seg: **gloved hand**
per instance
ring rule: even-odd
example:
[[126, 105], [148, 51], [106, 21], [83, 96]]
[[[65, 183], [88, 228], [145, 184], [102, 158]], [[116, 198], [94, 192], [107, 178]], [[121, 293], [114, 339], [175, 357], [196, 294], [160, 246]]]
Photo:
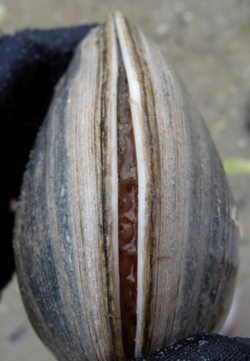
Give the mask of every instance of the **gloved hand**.
[[[14, 218], [13, 208], [19, 194], [23, 174], [29, 153], [33, 145], [37, 131], [45, 116], [53, 94], [54, 87], [61, 76], [65, 71], [77, 44], [91, 30], [92, 26], [83, 26], [67, 29], [22, 31], [13, 36], [1, 36], [0, 41], [0, 117], [2, 128], [0, 133], [1, 155], [1, 173], [2, 177], [1, 198], [0, 204], [1, 208], [0, 271], [0, 291], [10, 280], [15, 268], [12, 246], [12, 237]], [[250, 360], [250, 339], [230, 338], [218, 335], [200, 334], [202, 335], [193, 336], [169, 346], [163, 351], [148, 356], [147, 361], [160, 360], [185, 360], [196, 361], [200, 360], [219, 361], [233, 360], [238, 361]]]

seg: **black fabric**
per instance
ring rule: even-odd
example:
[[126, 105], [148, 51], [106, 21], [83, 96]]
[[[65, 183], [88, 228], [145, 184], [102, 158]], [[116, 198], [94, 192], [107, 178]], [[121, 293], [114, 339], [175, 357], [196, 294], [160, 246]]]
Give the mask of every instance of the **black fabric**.
[[197, 335], [193, 335], [181, 341], [179, 341], [165, 348], [146, 357], [135, 359], [138, 361], [202, 361], [250, 361], [250, 339], [237, 337], [233, 338], [216, 334], [210, 334], [204, 333]]
[[77, 43], [88, 33], [93, 26], [82, 26], [73, 28], [49, 30], [44, 31], [38, 30], [23, 30], [12, 36], [4, 36], [0, 38], [0, 120], [2, 128], [0, 132], [1, 158], [1, 197], [0, 201], [1, 211], [0, 256], [0, 290], [8, 283], [14, 271], [14, 260], [11, 240], [14, 220], [14, 214], [9, 209], [10, 199], [18, 199], [23, 172], [38, 129], [47, 111], [53, 92], [54, 86], [65, 71], [72, 56]]
[[[82, 26], [68, 29], [60, 29], [43, 31], [39, 30], [28, 30], [22, 31], [12, 36], [1, 36], [0, 41], [0, 120], [2, 128], [0, 133], [1, 155], [1, 201], [0, 268], [0, 291], [9, 281], [14, 271], [14, 262], [12, 246], [12, 233], [14, 218], [14, 213], [10, 211], [10, 200], [18, 198], [23, 173], [37, 132], [41, 123], [45, 116], [53, 94], [54, 87], [59, 79], [66, 69], [77, 44], [89, 31], [94, 26]], [[149, 361], [157, 360], [168, 361], [195, 361], [201, 360], [216, 361], [241, 361], [250, 360], [250, 339], [229, 338], [218, 335], [200, 334], [202, 335], [193, 336], [172, 345], [157, 353], [151, 355], [143, 359]]]

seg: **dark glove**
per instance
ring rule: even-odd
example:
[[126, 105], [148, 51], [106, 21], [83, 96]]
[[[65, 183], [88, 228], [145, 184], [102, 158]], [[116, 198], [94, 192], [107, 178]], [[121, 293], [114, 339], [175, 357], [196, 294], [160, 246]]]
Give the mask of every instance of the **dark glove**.
[[203, 333], [201, 334], [190, 336], [167, 347], [146, 357], [135, 360], [138, 361], [250, 361], [250, 339], [237, 337], [229, 338], [229, 337], [216, 334]]
[[[65, 71], [77, 44], [90, 30], [94, 26], [83, 26], [67, 29], [60, 29], [44, 31], [36, 30], [32, 31], [28, 30], [20, 32], [13, 36], [3, 36], [0, 40], [0, 119], [3, 127], [0, 133], [2, 186], [1, 191], [1, 229], [0, 252], [0, 291], [8, 283], [14, 271], [14, 260], [12, 246], [12, 235], [14, 219], [14, 212], [10, 210], [19, 194], [23, 174], [29, 153], [33, 145], [36, 134], [42, 121], [45, 116], [52, 97], [54, 87], [61, 76]], [[250, 360], [250, 343], [249, 339], [232, 338], [216, 335], [201, 334], [184, 340], [166, 348], [163, 352], [159, 352], [147, 357], [146, 361], [159, 360], [188, 360], [192, 361], [205, 360], [221, 361], [232, 360], [239, 361]]]

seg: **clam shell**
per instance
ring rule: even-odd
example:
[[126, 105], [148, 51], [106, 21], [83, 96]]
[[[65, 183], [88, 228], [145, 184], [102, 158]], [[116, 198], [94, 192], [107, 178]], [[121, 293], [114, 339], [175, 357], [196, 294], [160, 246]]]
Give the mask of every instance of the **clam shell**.
[[199, 113], [191, 104], [188, 94], [156, 46], [149, 43], [139, 29], [131, 28], [121, 14], [115, 13], [105, 24], [93, 29], [79, 46], [67, 72], [58, 85], [48, 114], [39, 134], [25, 174], [17, 213], [14, 242], [19, 285], [28, 315], [38, 335], [59, 360], [109, 360], [124, 359], [126, 352], [123, 348], [119, 286], [118, 208], [117, 109], [118, 65], [120, 52], [126, 73], [129, 91], [129, 101], [134, 132], [138, 175], [138, 211], [137, 320], [134, 356], [143, 356], [191, 333], [213, 330], [221, 324], [230, 306], [238, 263], [238, 231], [234, 208], [221, 162]]

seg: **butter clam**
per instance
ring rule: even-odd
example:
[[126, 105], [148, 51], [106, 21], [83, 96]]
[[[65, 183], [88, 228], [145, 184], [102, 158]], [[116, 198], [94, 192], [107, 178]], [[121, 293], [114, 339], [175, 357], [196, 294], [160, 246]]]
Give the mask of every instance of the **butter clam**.
[[189, 97], [156, 46], [150, 44], [139, 30], [129, 26], [120, 13], [109, 17], [107, 23], [92, 30], [78, 48], [67, 72], [58, 85], [47, 117], [40, 131], [25, 174], [17, 212], [14, 242], [19, 285], [28, 315], [38, 335], [59, 360], [115, 360], [145, 355], [191, 333], [218, 328], [223, 321], [231, 302], [238, 262], [237, 248], [238, 232], [230, 193], [222, 166], [209, 134], [196, 109], [191, 105]]

